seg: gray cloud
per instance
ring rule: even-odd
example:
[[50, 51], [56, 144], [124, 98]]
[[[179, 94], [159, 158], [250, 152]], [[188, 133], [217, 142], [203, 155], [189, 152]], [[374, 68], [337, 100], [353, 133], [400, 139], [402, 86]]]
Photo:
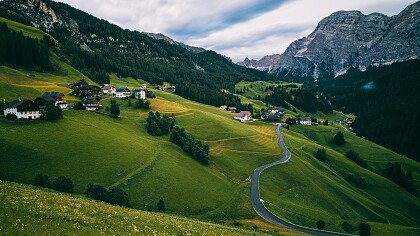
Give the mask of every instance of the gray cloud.
[[360, 10], [364, 13], [380, 12], [389, 15], [397, 14], [406, 6], [415, 2], [414, 0], [401, 0], [397, 1], [391, 0], [354, 0], [350, 1], [344, 0], [288, 0], [284, 1], [266, 0], [214, 0], [210, 1], [190, 0], [94, 0], [87, 1], [76, 0], [60, 0], [100, 18], [105, 19], [122, 27], [140, 31], [162, 33], [174, 39], [190, 45], [202, 47], [216, 51], [230, 57], [235, 61], [241, 60], [246, 57], [259, 58], [267, 54], [282, 53], [291, 42], [307, 35], [313, 30], [321, 19], [338, 10]]

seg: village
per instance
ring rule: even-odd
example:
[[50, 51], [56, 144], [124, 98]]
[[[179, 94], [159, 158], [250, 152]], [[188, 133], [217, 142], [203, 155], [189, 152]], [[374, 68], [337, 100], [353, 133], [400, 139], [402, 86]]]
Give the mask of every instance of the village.
[[[70, 83], [67, 87], [73, 90], [70, 94], [72, 96], [79, 97], [80, 101], [71, 104], [67, 102], [63, 93], [54, 91], [50, 92], [46, 92], [33, 100], [20, 98], [11, 102], [4, 101], [1, 105], [4, 117], [14, 120], [27, 119], [31, 120], [40, 119], [47, 106], [51, 104], [63, 110], [72, 109], [96, 111], [102, 108], [102, 106], [100, 102], [103, 96], [114, 98], [125, 99], [132, 98], [144, 101], [155, 96], [152, 91], [148, 90], [149, 85], [145, 83], [142, 84], [140, 88], [135, 88], [131, 90], [125, 86], [114, 86], [111, 84], [105, 84], [101, 87], [89, 84], [83, 79], [76, 82]], [[157, 85], [152, 88], [164, 91], [175, 92], [175, 86], [171, 85]]]
[[[97, 111], [102, 108], [101, 101], [103, 96], [112, 98], [125, 99], [131, 98], [144, 101], [155, 97], [149, 87], [158, 90], [174, 93], [177, 88], [173, 85], [155, 85], [151, 86], [144, 82], [139, 88], [134, 88], [130, 90], [127, 86], [115, 86], [111, 84], [105, 84], [101, 87], [89, 84], [83, 79], [80, 80], [69, 84], [67, 87], [73, 90], [70, 95], [80, 98], [80, 101], [71, 104], [65, 100], [65, 94], [53, 91], [44, 93], [33, 100], [25, 99], [18, 99], [11, 102], [4, 101], [1, 105], [4, 117], [14, 120], [26, 119], [31, 120], [40, 119], [43, 115], [47, 106], [51, 104], [63, 110], [72, 109], [80, 110]], [[285, 117], [287, 110], [282, 107], [274, 108], [274, 107], [262, 109], [258, 115], [253, 115], [251, 111], [243, 110], [239, 110], [235, 107], [231, 107], [226, 105], [222, 105], [218, 109], [232, 113], [232, 118], [241, 122], [249, 122], [259, 120], [269, 123], [279, 123], [284, 126], [293, 125], [301, 125], [308, 126], [321, 124], [326, 125], [333, 125], [334, 121], [329, 121], [321, 118], [317, 119], [307, 116], [298, 115], [294, 117]], [[353, 117], [341, 120], [335, 120], [338, 124], [346, 126], [346, 129], [352, 130]]]

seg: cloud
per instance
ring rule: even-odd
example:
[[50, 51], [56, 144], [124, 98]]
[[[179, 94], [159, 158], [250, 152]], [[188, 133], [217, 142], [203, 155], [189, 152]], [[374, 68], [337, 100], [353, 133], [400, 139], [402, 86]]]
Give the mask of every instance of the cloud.
[[230, 57], [235, 61], [243, 60], [245, 57], [258, 58], [268, 54], [282, 53], [290, 43], [297, 39], [308, 35], [316, 26], [321, 19], [338, 10], [359, 10], [366, 14], [374, 12], [379, 12], [389, 15], [396, 15], [408, 5], [414, 3], [414, 0], [354, 0], [350, 1], [342, 0], [283, 0], [214, 0], [210, 1], [188, 0], [94, 0], [87, 1], [75, 0], [60, 0], [100, 18], [105, 19], [122, 27], [140, 31], [162, 33], [176, 40], [190, 45], [202, 47], [216, 51]]

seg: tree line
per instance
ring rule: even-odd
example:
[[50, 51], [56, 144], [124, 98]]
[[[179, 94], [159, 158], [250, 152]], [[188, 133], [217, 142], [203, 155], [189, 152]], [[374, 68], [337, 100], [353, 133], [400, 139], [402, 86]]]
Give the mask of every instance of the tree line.
[[21, 67], [25, 69], [32, 70], [37, 70], [44, 71], [52, 69], [51, 63], [49, 57], [49, 47], [54, 41], [50, 37], [46, 35], [40, 41], [34, 38], [28, 36], [24, 36], [22, 32], [17, 32], [9, 29], [6, 23], [2, 22], [4, 23], [0, 23], [0, 64], [7, 65], [12, 65]]
[[156, 136], [166, 135], [170, 133], [174, 127], [175, 125], [175, 118], [174, 116], [170, 117], [166, 114], [162, 116], [159, 112], [155, 112], [150, 111], [147, 118], [146, 123], [146, 131], [150, 134]]
[[197, 139], [193, 136], [185, 131], [185, 129], [177, 126], [175, 126], [171, 132], [170, 135], [170, 141], [178, 145], [182, 149], [191, 155], [193, 159], [205, 165], [208, 165], [210, 160], [209, 155], [209, 145]]

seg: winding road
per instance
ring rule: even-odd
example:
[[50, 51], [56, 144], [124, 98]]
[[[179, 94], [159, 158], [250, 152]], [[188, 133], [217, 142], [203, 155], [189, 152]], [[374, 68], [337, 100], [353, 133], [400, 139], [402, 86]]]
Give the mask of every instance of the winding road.
[[278, 137], [278, 143], [284, 155], [280, 160], [262, 166], [255, 169], [251, 177], [251, 200], [253, 207], [257, 214], [272, 224], [301, 232], [314, 235], [327, 236], [345, 235], [349, 235], [349, 234], [327, 231], [310, 228], [305, 227], [297, 225], [281, 219], [276, 216], [267, 209], [264, 205], [263, 201], [260, 196], [259, 185], [259, 177], [262, 172], [267, 169], [271, 167], [285, 163], [289, 161], [291, 157], [291, 153], [286, 147], [284, 143], [283, 137], [280, 130], [280, 125], [278, 125], [276, 130]]

